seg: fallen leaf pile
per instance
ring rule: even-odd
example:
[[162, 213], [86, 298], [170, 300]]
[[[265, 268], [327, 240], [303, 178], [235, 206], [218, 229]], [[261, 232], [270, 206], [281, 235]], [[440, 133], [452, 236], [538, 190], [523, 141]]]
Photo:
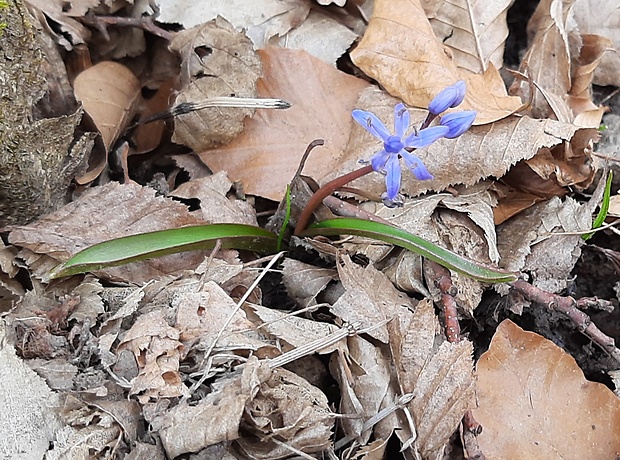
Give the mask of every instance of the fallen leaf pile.
[[[620, 366], [617, 306], [620, 276], [620, 246], [613, 226], [620, 215], [616, 178], [604, 232], [585, 242], [603, 198], [608, 159], [596, 153], [606, 111], [618, 110], [616, 90], [595, 85], [620, 86], [620, 6], [600, 0], [542, 0], [531, 10], [515, 0], [266, 0], [244, 1], [19, 0], [0, 3], [3, 56], [0, 60], [0, 294], [3, 316], [0, 326], [0, 458], [89, 459], [461, 459], [620, 458], [620, 405], [613, 381]], [[395, 104], [404, 103], [410, 113], [409, 134], [420, 128], [437, 93], [462, 79], [468, 90], [457, 110], [476, 110], [474, 126], [455, 139], [443, 138], [415, 153], [434, 177], [421, 181], [404, 169], [402, 180], [403, 207], [389, 208], [380, 200], [387, 181], [376, 172], [357, 178], [321, 202], [313, 217], [354, 216], [387, 222], [471, 260], [521, 274], [520, 281], [492, 286], [385, 243], [357, 236], [299, 238], [290, 234], [315, 190], [357, 169], [384, 146], [352, 118], [353, 109], [371, 111], [392, 131]], [[284, 238], [284, 251], [264, 256], [219, 245], [52, 280], [55, 268], [87, 247], [116, 238], [181, 227], [223, 223], [265, 227]], [[615, 278], [595, 279], [601, 265]]]

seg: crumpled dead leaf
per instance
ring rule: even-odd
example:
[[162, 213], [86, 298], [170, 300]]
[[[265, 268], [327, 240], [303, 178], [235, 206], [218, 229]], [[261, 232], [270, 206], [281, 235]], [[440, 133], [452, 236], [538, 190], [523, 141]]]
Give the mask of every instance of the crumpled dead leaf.
[[507, 13], [514, 0], [499, 0], [480, 2], [474, 2], [463, 0], [442, 1], [428, 0], [421, 0], [422, 5], [437, 39], [443, 43], [448, 49], [457, 68], [475, 73], [485, 73], [490, 62], [497, 69], [502, 68], [505, 43], [508, 36]]
[[339, 384], [341, 397], [339, 409], [339, 413], [354, 415], [356, 417], [344, 418], [341, 422], [345, 435], [354, 436], [361, 445], [366, 444], [373, 433], [372, 428], [362, 433], [362, 427], [364, 423], [396, 399], [390, 376], [391, 358], [382, 347], [378, 347], [362, 337], [352, 336], [347, 339], [347, 351], [334, 356], [330, 363], [330, 371]]
[[[261, 74], [261, 63], [249, 40], [242, 32], [238, 32], [225, 20], [219, 17], [213, 21], [178, 33], [170, 44], [170, 51], [178, 52], [181, 57], [181, 88], [176, 100], [176, 105], [188, 102], [199, 102], [212, 97], [226, 96], [245, 97], [256, 97], [256, 83]], [[223, 144], [227, 144], [243, 131], [245, 117], [254, 115], [253, 109], [243, 108], [208, 108], [176, 116], [172, 141], [185, 145], [197, 152]]]
[[337, 277], [335, 270], [317, 267], [291, 258], [286, 258], [283, 263], [283, 282], [290, 297], [297, 301], [301, 308], [303, 308], [316, 303], [316, 297], [326, 288], [329, 283]]
[[614, 458], [620, 451], [620, 400], [603, 384], [587, 381], [573, 358], [555, 344], [534, 333], [523, 330], [509, 320], [505, 320], [499, 326], [486, 353], [482, 355], [477, 365], [478, 381], [476, 391], [478, 406], [473, 412], [475, 419], [482, 425], [483, 429], [477, 440], [482, 451], [488, 458], [500, 459], [583, 458]]
[[198, 404], [191, 406], [186, 403], [182, 403], [155, 418], [151, 423], [158, 432], [165, 450], [169, 458], [175, 458], [183, 453], [192, 452], [197, 452], [204, 448], [221, 442], [234, 440], [239, 437], [239, 426], [246, 404], [257, 395], [259, 385], [270, 377], [270, 371], [265, 362], [259, 361], [255, 358], [251, 358], [243, 368], [242, 373], [227, 379], [221, 379], [215, 383], [214, 390], [200, 400]]
[[187, 29], [214, 19], [219, 16], [226, 20], [239, 30], [244, 29], [247, 35], [252, 41], [256, 50], [265, 47], [271, 37], [284, 35], [290, 30], [303, 22], [308, 15], [311, 7], [307, 2], [300, 0], [255, 0], [249, 4], [246, 0], [211, 0], [207, 2], [202, 2], [171, 0], [158, 0], [160, 11], [158, 21], [166, 23], [174, 23], [181, 24]]
[[[461, 420], [466, 411], [474, 406], [473, 349], [472, 343], [466, 340], [456, 343], [436, 340], [439, 328], [432, 304], [428, 299], [418, 303], [414, 313], [406, 311], [388, 325], [390, 333], [390, 345], [400, 388], [403, 393], [412, 393], [414, 397], [407, 407], [411, 410], [416, 423], [417, 437], [415, 444], [424, 458], [435, 458], [441, 452]], [[396, 433], [404, 443], [412, 434], [407, 432], [407, 425], [403, 423], [404, 432]]]
[[[485, 263], [497, 263], [499, 259], [492, 208], [497, 202], [489, 182], [483, 182], [471, 187], [455, 187], [456, 196], [447, 193], [443, 193], [407, 200], [402, 208], [389, 208], [374, 202], [362, 203], [362, 208], [413, 234], [472, 259]], [[397, 260], [383, 259], [385, 255], [384, 251], [368, 251], [362, 239], [355, 238], [343, 245], [349, 252], [362, 253], [368, 256], [404, 292], [418, 292], [430, 298], [422, 268], [422, 260], [420, 256], [408, 251], [401, 254]], [[464, 310], [470, 313], [479, 305], [484, 285], [472, 279], [452, 272], [453, 282], [457, 289], [457, 301]], [[371, 247], [377, 249], [377, 243]]]
[[[309, 384], [306, 380], [287, 370], [278, 368], [272, 370], [270, 378], [262, 383], [256, 396], [247, 403], [241, 429], [244, 435], [236, 441], [238, 450], [246, 457], [252, 457], [258, 460], [284, 459], [291, 455], [290, 447], [309, 454], [326, 450], [331, 443], [332, 429], [334, 418], [330, 410], [326, 395], [319, 389]], [[286, 439], [286, 443], [275, 442], [276, 439]]]
[[[538, 6], [528, 25], [528, 30], [535, 31], [530, 46], [520, 65], [520, 72], [529, 76], [536, 86], [532, 86], [530, 81], [517, 80], [511, 88], [511, 93], [515, 94], [520, 90], [524, 100], [532, 100], [530, 114], [536, 118], [549, 118], [554, 117], [561, 122], [571, 122], [573, 118], [565, 98], [571, 87], [571, 50], [574, 55], [581, 46], [580, 38], [575, 29], [576, 25], [572, 17], [572, 8], [575, 0], [562, 1], [554, 0], [543, 0]], [[530, 91], [534, 92], [530, 98]]]
[[325, 139], [325, 146], [314, 149], [304, 169], [304, 174], [316, 178], [323, 177], [333, 170], [346, 144], [353, 121], [350, 114], [362, 89], [369, 87], [366, 82], [339, 71], [302, 51], [272, 48], [259, 51], [263, 64], [264, 74], [258, 85], [259, 97], [279, 97], [293, 105], [285, 111], [273, 110], [259, 110], [254, 117], [246, 121], [244, 132], [228, 145], [197, 153], [200, 157], [214, 172], [226, 170], [231, 180], [241, 182], [245, 193], [258, 195], [277, 201], [283, 197], [286, 186], [292, 179], [307, 145], [315, 139]]
[[[367, 29], [357, 48], [351, 52], [352, 61], [369, 76], [377, 81], [392, 95], [401, 99], [411, 106], [423, 108], [443, 89], [461, 79], [466, 79], [468, 91], [465, 99], [458, 109], [472, 109], [478, 112], [475, 124], [489, 123], [507, 117], [520, 108], [522, 103], [519, 97], [508, 96], [503, 82], [496, 68], [491, 63], [483, 74], [459, 73], [455, 63], [447, 56], [441, 43], [434, 34], [419, 0], [376, 0], [374, 6], [374, 10]], [[401, 37], [413, 37], [405, 40]]]
[[301, 49], [329, 64], [336, 65], [336, 61], [347, 51], [350, 46], [359, 36], [350, 29], [333, 18], [315, 10], [311, 10], [307, 18], [297, 27], [291, 30], [283, 36], [270, 40], [270, 44], [279, 46], [283, 48], [296, 49]]
[[184, 384], [179, 371], [179, 364], [185, 353], [184, 347], [180, 340], [180, 331], [168, 325], [164, 310], [156, 310], [151, 312], [140, 315], [131, 328], [127, 331], [117, 349], [117, 354], [125, 349], [130, 350], [134, 355], [139, 365], [139, 373], [131, 382], [130, 394], [137, 395], [138, 399], [144, 404], [152, 399], [156, 400], [160, 398], [172, 398], [187, 395], [187, 388]]
[[88, 171], [75, 180], [82, 184], [87, 183], [95, 179], [101, 172], [107, 163], [107, 154], [133, 116], [136, 105], [140, 98], [141, 84], [131, 71], [123, 65], [113, 61], [103, 61], [82, 72], [75, 78], [74, 85], [75, 97], [79, 101], [101, 135], [105, 152], [100, 158], [91, 158]]
[[[72, 50], [74, 45], [87, 43], [91, 36], [91, 31], [76, 19], [85, 15], [90, 7], [96, 7], [100, 2], [100, 0], [94, 0], [78, 2], [65, 3], [61, 0], [26, 0], [25, 2], [33, 16], [37, 17], [48, 34], [53, 37], [58, 44], [68, 51]], [[48, 22], [45, 17], [49, 18], [57, 25], [58, 29], [53, 28]]]
[[155, 419], [152, 423], [159, 431], [165, 450], [170, 458], [189, 452], [196, 452], [206, 447], [225, 441], [234, 441], [233, 446], [236, 450], [258, 459], [277, 459], [287, 457], [292, 452], [280, 443], [273, 442], [272, 438], [286, 439], [286, 445], [307, 453], [319, 452], [327, 448], [330, 441], [333, 418], [329, 410], [327, 399], [322, 392], [291, 372], [281, 369], [269, 369], [267, 362], [252, 357], [244, 364], [242, 373], [227, 379], [221, 379], [214, 383], [214, 390], [194, 406], [182, 404]]
[[556, 197], [546, 202], [538, 204], [498, 227], [498, 247], [502, 257], [500, 265], [508, 270], [525, 271], [532, 275], [532, 284], [546, 291], [556, 293], [567, 287], [573, 267], [581, 253], [580, 248], [584, 241], [579, 234], [565, 235], [552, 235], [556, 232], [583, 232], [591, 229], [592, 221], [593, 203], [583, 205], [571, 198], [566, 198], [564, 202]]
[[200, 199], [200, 208], [204, 221], [210, 223], [237, 223], [258, 226], [255, 209], [249, 202], [227, 196], [233, 185], [223, 170], [213, 175], [203, 178], [185, 182], [169, 194], [169, 196], [186, 199]]
[[577, 0], [574, 5], [573, 10], [576, 23], [581, 34], [594, 34], [602, 36], [612, 40], [616, 52], [608, 52], [602, 57], [601, 62], [594, 73], [594, 83], [600, 85], [607, 85], [620, 86], [620, 55], [618, 51], [620, 50], [620, 30], [618, 26], [620, 23], [620, 6], [614, 2], [600, 2], [596, 0]]
[[[189, 290], [176, 293], [173, 298], [171, 304], [176, 314], [175, 327], [181, 332], [179, 340], [188, 345], [200, 341], [207, 350], [216, 339], [215, 349], [238, 350], [252, 350], [267, 349], [274, 353], [273, 347], [262, 341], [256, 332], [254, 324], [246, 318], [244, 311], [237, 308], [236, 304], [224, 290], [213, 281], [208, 281], [200, 291]], [[230, 323], [226, 325], [227, 319], [235, 312]], [[223, 329], [224, 333], [218, 338]]]
[[[405, 309], [411, 306], [411, 299], [397, 290], [385, 275], [370, 265], [364, 268], [352, 262], [348, 255], [341, 258], [337, 266], [340, 279], [345, 289], [345, 293], [329, 308], [333, 314], [350, 323], [360, 324], [359, 328], [367, 328], [373, 326], [378, 326], [381, 322], [397, 316]], [[368, 332], [370, 336], [384, 343], [388, 342], [387, 326], [383, 325]]]

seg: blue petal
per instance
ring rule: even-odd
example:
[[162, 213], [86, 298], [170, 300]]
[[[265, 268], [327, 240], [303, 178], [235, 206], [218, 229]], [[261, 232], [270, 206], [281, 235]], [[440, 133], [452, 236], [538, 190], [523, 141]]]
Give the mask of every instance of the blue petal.
[[384, 141], [390, 136], [390, 134], [384, 124], [373, 113], [357, 109], [352, 111], [352, 116], [355, 120], [357, 122], [369, 132], [376, 137]]
[[461, 80], [456, 83], [442, 90], [429, 104], [428, 108], [430, 113], [434, 115], [438, 115], [450, 108], [455, 107], [461, 104], [465, 96], [466, 90], [466, 86], [465, 81]]
[[386, 150], [382, 149], [371, 157], [370, 160], [371, 165], [374, 171], [380, 172], [385, 170], [385, 165], [391, 155], [386, 152]]
[[385, 178], [385, 192], [387, 197], [389, 201], [394, 201], [398, 195], [400, 188], [401, 173], [400, 168], [400, 162], [397, 155], [391, 155], [386, 164], [385, 165], [385, 169], [386, 173]]
[[400, 154], [403, 158], [408, 167], [412, 172], [418, 180], [430, 180], [434, 178], [429, 172], [423, 163], [421, 159], [414, 155], [404, 150]]
[[410, 115], [404, 104], [400, 103], [395, 106], [394, 122], [395, 130], [395, 135], [401, 140], [405, 133], [408, 128], [410, 121]]
[[386, 176], [385, 180], [386, 186], [386, 195], [389, 201], [395, 201], [398, 195], [400, 189], [401, 179], [401, 168], [398, 155], [391, 155], [386, 164]]
[[403, 142], [406, 147], [419, 148], [423, 148], [428, 146], [440, 138], [445, 136], [449, 132], [449, 128], [445, 126], [435, 126], [427, 128], [420, 130], [416, 135], [415, 133], [407, 137]]
[[461, 135], [470, 128], [476, 118], [477, 112], [473, 111], [462, 111], [460, 112], [451, 113], [442, 117], [440, 122], [440, 124], [449, 128], [449, 132], [445, 136], [446, 138], [451, 139], [455, 138]]

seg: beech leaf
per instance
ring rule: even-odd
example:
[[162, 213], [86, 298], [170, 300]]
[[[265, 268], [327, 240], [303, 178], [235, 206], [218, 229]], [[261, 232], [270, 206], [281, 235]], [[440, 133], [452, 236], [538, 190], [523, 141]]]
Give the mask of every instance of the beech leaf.
[[456, 65], [446, 54], [443, 46], [434, 33], [419, 0], [377, 0], [367, 30], [358, 46], [351, 54], [352, 61], [368, 75], [379, 82], [391, 95], [401, 99], [411, 106], [423, 108], [443, 89], [461, 79], [466, 79], [468, 89], [466, 97], [459, 109], [470, 109], [478, 112], [475, 124], [482, 124], [501, 119], [515, 112], [522, 104], [520, 98], [508, 96], [503, 82], [496, 68], [491, 63], [483, 74], [460, 73]]
[[314, 150], [304, 169], [304, 174], [317, 178], [323, 177], [335, 168], [346, 144], [353, 122], [351, 115], [360, 92], [369, 85], [365, 82], [342, 72], [302, 51], [277, 48], [267, 48], [258, 52], [262, 59], [264, 74], [258, 85], [259, 97], [279, 97], [291, 103], [292, 107], [285, 111], [259, 110], [253, 118], [246, 121], [244, 132], [228, 145], [198, 153], [202, 161], [214, 172], [225, 170], [231, 180], [241, 182], [244, 192], [279, 201], [298, 168], [299, 161], [310, 142], [320, 138], [325, 140], [325, 146]]
[[534, 333], [523, 330], [509, 320], [505, 320], [499, 326], [486, 353], [482, 355], [477, 365], [477, 396], [478, 406], [474, 411], [474, 417], [484, 428], [477, 438], [480, 448], [486, 457], [499, 459], [586, 458], [594, 459], [615, 458], [620, 450], [620, 400], [603, 384], [587, 381], [573, 358], [552, 342]]
[[490, 62], [498, 69], [503, 66], [503, 57], [505, 42], [508, 35], [508, 27], [506, 19], [508, 9], [515, 0], [480, 0], [476, 1], [466, 0], [422, 0], [422, 4], [437, 39], [450, 49], [454, 62], [458, 68], [476, 73], [482, 73], [486, 71]]

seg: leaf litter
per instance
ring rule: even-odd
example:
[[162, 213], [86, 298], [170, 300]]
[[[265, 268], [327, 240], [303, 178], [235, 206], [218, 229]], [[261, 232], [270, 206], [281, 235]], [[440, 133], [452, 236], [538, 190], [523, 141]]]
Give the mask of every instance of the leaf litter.
[[[2, 218], [7, 234], [0, 256], [0, 281], [4, 311], [2, 349], [7, 385], [41, 387], [42, 393], [24, 399], [45, 424], [35, 423], [37, 443], [19, 443], [35, 435], [28, 413], [7, 402], [18, 437], [0, 444], [4, 456], [20, 450], [47, 458], [460, 458], [481, 454], [489, 458], [542, 458], [562, 452], [565, 457], [606, 458], [617, 455], [618, 399], [606, 386], [585, 380], [578, 364], [590, 377], [619, 369], [615, 332], [604, 325], [610, 302], [580, 288], [580, 264], [594, 243], [583, 243], [605, 187], [593, 157], [605, 108], [592, 82], [617, 85], [617, 7], [594, 0], [542, 0], [528, 23], [529, 42], [517, 67], [505, 64], [512, 2], [336, 1], [185, 2], [181, 1], [44, 3], [30, 0], [26, 4], [52, 47], [62, 47], [67, 73], [59, 77], [82, 108], [52, 106], [63, 91], [50, 85], [48, 107], [97, 141], [79, 141], [81, 168], [74, 159], [66, 168], [75, 184], [68, 191], [66, 174], [42, 186], [43, 197], [59, 196], [59, 183], [70, 202], [48, 200], [27, 219]], [[369, 173], [324, 202], [332, 213], [381, 219], [471, 259], [520, 272], [527, 281], [492, 287], [449, 270], [444, 275], [420, 256], [360, 237], [302, 240], [286, 235], [290, 249], [283, 260], [220, 248], [167, 256], [50, 282], [49, 271], [84, 248], [115, 237], [206, 223], [241, 223], [262, 226], [283, 202], [270, 224], [276, 233], [282, 224], [287, 185], [293, 181], [293, 222], [316, 189], [374, 156], [382, 146], [351, 119], [352, 109], [368, 110], [390, 127], [396, 103], [406, 102], [411, 118], [406, 134], [416, 133], [427, 114], [427, 105], [441, 90], [462, 79], [468, 90], [459, 109], [477, 110], [476, 125], [456, 139], [442, 139], [416, 153], [434, 178], [423, 181], [404, 173], [400, 191], [406, 198], [403, 207], [388, 208], [381, 201], [386, 178]], [[149, 116], [172, 108], [223, 96], [282, 99], [292, 105], [288, 110], [212, 107], [145, 122]], [[28, 115], [11, 118], [22, 128], [10, 139], [28, 138]], [[528, 313], [535, 318], [534, 332], [525, 332], [505, 317], [528, 323]], [[323, 139], [302, 167], [298, 164], [308, 144]], [[567, 328], [557, 312], [563, 312], [589, 340]], [[23, 82], [36, 103], [46, 91]], [[53, 409], [34, 404], [49, 396]], [[64, 142], [59, 151], [70, 156], [72, 146]], [[321, 204], [315, 216], [333, 215]], [[29, 367], [46, 381], [35, 381]]]

